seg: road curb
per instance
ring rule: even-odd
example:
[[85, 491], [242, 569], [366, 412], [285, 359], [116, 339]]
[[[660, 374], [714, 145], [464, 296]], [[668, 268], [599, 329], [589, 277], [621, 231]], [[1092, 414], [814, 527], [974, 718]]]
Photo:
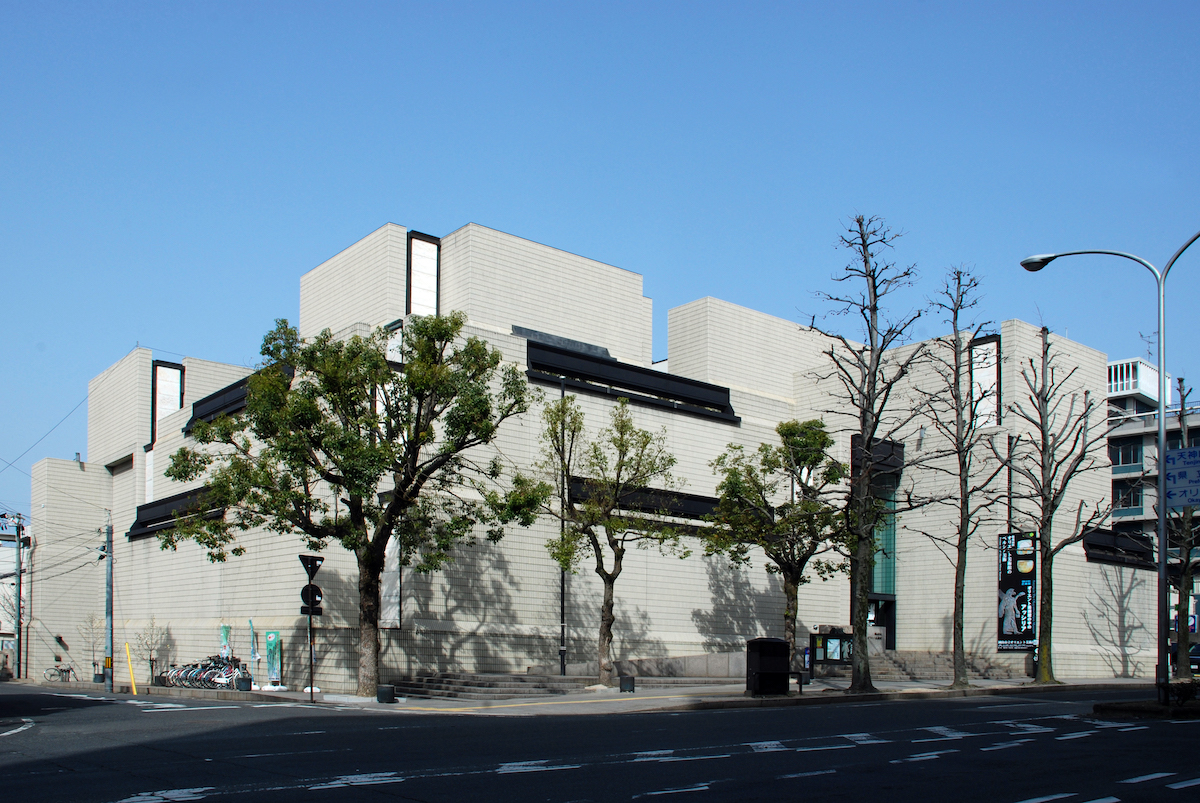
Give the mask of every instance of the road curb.
[[836, 691], [785, 697], [749, 697], [718, 700], [698, 700], [650, 709], [644, 709], [638, 713], [678, 710], [712, 710], [746, 708], [783, 707], [911, 700], [950, 699], [984, 696], [1035, 694], [1045, 693], [1103, 691], [1154, 691], [1154, 683], [1091, 683], [1087, 684], [1057, 684], [1037, 685], [1029, 684], [1013, 687], [974, 687], [966, 689], [938, 689], [852, 694]]

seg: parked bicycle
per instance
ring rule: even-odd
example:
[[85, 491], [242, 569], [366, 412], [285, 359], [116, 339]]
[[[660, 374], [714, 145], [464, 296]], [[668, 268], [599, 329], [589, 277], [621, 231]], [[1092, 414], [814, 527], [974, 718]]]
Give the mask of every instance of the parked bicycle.
[[56, 681], [67, 682], [72, 680], [79, 681], [79, 678], [73, 666], [69, 664], [60, 664], [49, 668], [44, 671], [44, 676], [47, 681], [55, 682]]
[[173, 666], [162, 675], [168, 686], [214, 689], [235, 689], [239, 678], [251, 679], [251, 675], [240, 660], [233, 656], [226, 658], [219, 655], [213, 655], [199, 662], [183, 666]]

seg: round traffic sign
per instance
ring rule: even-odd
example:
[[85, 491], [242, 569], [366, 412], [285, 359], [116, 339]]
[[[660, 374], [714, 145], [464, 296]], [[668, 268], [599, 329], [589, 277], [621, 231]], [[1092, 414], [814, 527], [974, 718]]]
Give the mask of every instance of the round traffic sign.
[[302, 600], [306, 606], [316, 606], [320, 604], [323, 597], [321, 589], [316, 585], [311, 583], [303, 587], [301, 594]]

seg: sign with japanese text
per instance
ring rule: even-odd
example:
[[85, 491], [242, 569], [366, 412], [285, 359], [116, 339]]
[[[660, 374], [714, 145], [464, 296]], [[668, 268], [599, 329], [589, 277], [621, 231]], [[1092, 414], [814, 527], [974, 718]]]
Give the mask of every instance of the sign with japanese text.
[[1036, 593], [1037, 543], [1037, 533], [1007, 533], [999, 535], [998, 628], [998, 639], [997, 646], [999, 651], [1026, 651], [1035, 649], [1037, 645], [1036, 627], [1034, 618]]
[[1168, 509], [1192, 506], [1200, 506], [1200, 448], [1186, 448], [1166, 451], [1164, 455], [1165, 471], [1164, 475], [1166, 504]]

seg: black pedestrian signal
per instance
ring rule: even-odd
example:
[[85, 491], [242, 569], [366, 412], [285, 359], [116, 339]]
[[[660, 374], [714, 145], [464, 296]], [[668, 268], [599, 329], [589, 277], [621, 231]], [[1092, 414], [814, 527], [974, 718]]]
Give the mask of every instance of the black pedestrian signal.
[[314, 615], [318, 616], [322, 614], [322, 609], [320, 606], [323, 596], [321, 588], [314, 584], [310, 583], [302, 588], [301, 595], [304, 604], [301, 609], [301, 615]]

